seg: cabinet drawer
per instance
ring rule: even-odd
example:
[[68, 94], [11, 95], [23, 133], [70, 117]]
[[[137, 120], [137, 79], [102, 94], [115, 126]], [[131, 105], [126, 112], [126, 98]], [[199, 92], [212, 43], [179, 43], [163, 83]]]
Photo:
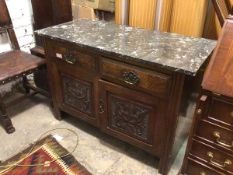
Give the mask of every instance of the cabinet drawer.
[[222, 173], [211, 168], [207, 166], [206, 165], [196, 161], [190, 158], [188, 158], [187, 166], [184, 174], [187, 175], [224, 175], [224, 173]]
[[218, 121], [225, 124], [232, 126], [233, 129], [233, 104], [226, 101], [221, 100], [216, 98], [212, 98], [211, 102], [210, 103], [209, 112], [208, 117]]
[[100, 65], [100, 69], [102, 77], [107, 79], [111, 81], [117, 82], [122, 84], [125, 85], [143, 90], [150, 94], [159, 96], [163, 97], [167, 95], [168, 91], [170, 77], [167, 75], [159, 73], [154, 72], [149, 70], [143, 69], [133, 66], [102, 58], [101, 61]]
[[190, 153], [193, 156], [201, 159], [207, 163], [207, 164], [212, 166], [218, 169], [221, 169], [233, 174], [233, 156], [224, 152], [221, 151], [213, 147], [203, 143], [196, 140], [193, 140], [192, 147]]
[[230, 130], [226, 128], [221, 127], [221, 126], [214, 124], [208, 121], [202, 120], [204, 121], [200, 121], [197, 127], [197, 129], [196, 136], [200, 137], [218, 145], [225, 149], [229, 150], [233, 152], [233, 132]]
[[67, 44], [60, 43], [56, 41], [57, 42], [53, 42], [51, 41], [50, 47], [51, 47], [49, 51], [49, 56], [52, 57], [52, 60], [62, 64], [65, 64], [70, 65], [70, 68], [81, 68], [88, 71], [95, 71], [96, 69], [96, 61], [95, 57], [91, 55], [84, 52], [76, 51], [79, 49], [71, 47]]

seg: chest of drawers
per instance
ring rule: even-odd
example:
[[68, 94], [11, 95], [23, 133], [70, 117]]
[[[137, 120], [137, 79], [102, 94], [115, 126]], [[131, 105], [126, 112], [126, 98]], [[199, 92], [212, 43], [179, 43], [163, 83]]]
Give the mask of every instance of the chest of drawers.
[[[233, 109], [233, 99], [228, 97], [221, 96], [212, 93], [208, 91], [204, 91], [200, 97], [199, 103], [196, 110], [195, 117], [193, 125], [193, 130], [190, 137], [185, 158], [181, 174], [185, 174], [189, 175], [196, 174], [204, 175], [213, 174], [233, 174], [233, 119], [232, 115]], [[210, 170], [214, 171], [214, 173], [210, 173]], [[193, 163], [195, 166], [191, 167]]]

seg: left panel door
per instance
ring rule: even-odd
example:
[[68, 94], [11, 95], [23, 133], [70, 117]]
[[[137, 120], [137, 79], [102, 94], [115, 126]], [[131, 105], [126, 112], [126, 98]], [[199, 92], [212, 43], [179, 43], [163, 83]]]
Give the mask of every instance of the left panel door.
[[[98, 119], [95, 114], [96, 114], [95, 105], [95, 93], [94, 93], [96, 86], [95, 60], [94, 56], [87, 54], [83, 51], [79, 51], [71, 46], [64, 44], [58, 43], [51, 41], [47, 47], [48, 52], [47, 53], [48, 64], [50, 84], [52, 92], [53, 99], [54, 105], [58, 110], [63, 111], [73, 116], [81, 119], [93, 125], [98, 126]], [[65, 58], [66, 55], [72, 56], [72, 62], [70, 62], [70, 57], [68, 61]], [[88, 63], [85, 62], [89, 59]]]

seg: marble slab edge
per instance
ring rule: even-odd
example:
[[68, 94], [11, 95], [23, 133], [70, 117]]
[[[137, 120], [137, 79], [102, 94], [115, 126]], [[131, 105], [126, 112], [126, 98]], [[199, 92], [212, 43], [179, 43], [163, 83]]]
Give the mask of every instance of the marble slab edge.
[[[38, 31], [35, 31], [39, 36], [44, 37], [48, 39], [54, 40], [65, 43], [69, 43], [75, 46], [85, 49], [91, 49], [92, 51], [97, 53], [98, 55], [109, 58], [126, 63], [130, 63], [134, 62], [138, 65], [139, 64], [143, 64], [153, 69], [161, 68], [159, 69], [165, 69], [169, 71], [175, 72], [187, 75], [188, 76], [193, 76], [193, 77], [197, 75], [199, 71], [195, 72], [188, 71], [181, 69], [175, 68], [167, 65], [163, 65], [158, 63], [151, 62], [137, 58], [131, 57], [126, 55], [122, 55], [114, 52], [110, 52], [99, 48], [93, 47], [86, 45], [74, 42], [68, 41], [67, 40], [56, 37], [54, 37], [47, 35], [39, 33], [36, 32]], [[204, 61], [200, 67], [202, 67], [205, 63]], [[211, 56], [213, 51], [212, 51], [210, 55]]]

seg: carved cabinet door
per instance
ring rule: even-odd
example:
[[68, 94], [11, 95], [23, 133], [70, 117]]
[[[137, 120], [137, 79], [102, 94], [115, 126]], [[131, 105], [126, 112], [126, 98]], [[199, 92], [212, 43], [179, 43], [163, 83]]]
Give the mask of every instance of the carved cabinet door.
[[95, 83], [92, 81], [87, 81], [89, 80], [79, 78], [68, 74], [62, 73], [60, 74], [61, 86], [61, 106], [62, 110], [82, 119], [94, 125], [98, 125], [98, 122], [95, 114], [95, 93], [94, 95]]
[[92, 75], [88, 75], [83, 72], [79, 71], [79, 70], [74, 72], [65, 70], [63, 67], [58, 64], [56, 64], [56, 68], [57, 74], [56, 80], [58, 85], [54, 87], [54, 90], [56, 90], [56, 99], [58, 107], [63, 111], [81, 119], [93, 125], [98, 126], [99, 122], [98, 123], [98, 118], [96, 116], [95, 101], [95, 93], [94, 95], [95, 87], [95, 79], [90, 77]]
[[54, 109], [58, 110], [58, 118], [62, 111], [81, 119], [93, 125], [98, 126], [99, 124], [98, 119], [96, 116], [95, 101], [96, 97], [96, 93], [95, 93], [97, 81], [96, 70], [96, 61], [93, 55], [80, 50], [73, 46], [67, 43], [60, 42], [48, 39], [46, 42], [46, 53], [50, 84], [53, 101]]
[[159, 150], [161, 150], [162, 136], [159, 134], [161, 133], [160, 128], [160, 104], [159, 99], [151, 96], [144, 93], [129, 89], [115, 84], [100, 80], [99, 83], [99, 102], [98, 106], [101, 123], [101, 129], [107, 133], [123, 140], [134, 145], [144, 149], [155, 154], [159, 154]]

